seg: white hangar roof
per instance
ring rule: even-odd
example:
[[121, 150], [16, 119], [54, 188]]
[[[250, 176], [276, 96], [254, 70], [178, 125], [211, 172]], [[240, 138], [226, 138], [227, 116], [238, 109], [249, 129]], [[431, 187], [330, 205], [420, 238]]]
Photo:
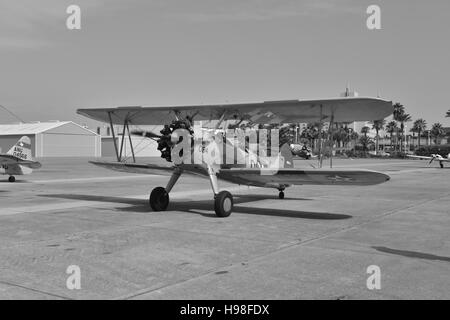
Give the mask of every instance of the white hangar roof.
[[0, 135], [33, 135], [46, 132], [69, 124], [74, 125], [86, 131], [91, 134], [98, 135], [94, 132], [75, 123], [71, 121], [50, 121], [48, 122], [36, 122], [26, 123], [10, 124], [0, 125]]

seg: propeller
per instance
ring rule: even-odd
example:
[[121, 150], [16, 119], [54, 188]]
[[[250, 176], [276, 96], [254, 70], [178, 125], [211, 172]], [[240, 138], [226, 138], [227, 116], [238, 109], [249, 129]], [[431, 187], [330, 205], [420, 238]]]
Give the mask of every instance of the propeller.
[[131, 131], [131, 133], [132, 135], [141, 136], [148, 138], [154, 138], [158, 139], [162, 138], [162, 136], [149, 131], [138, 130], [135, 130]]
[[435, 160], [440, 158], [442, 157], [438, 154], [432, 154], [431, 157], [432, 157], [429, 163], [429, 165]]

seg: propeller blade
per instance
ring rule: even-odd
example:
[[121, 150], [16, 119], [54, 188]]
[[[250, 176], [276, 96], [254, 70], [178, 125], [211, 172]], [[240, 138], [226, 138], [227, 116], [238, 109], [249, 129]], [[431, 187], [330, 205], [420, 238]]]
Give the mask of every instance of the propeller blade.
[[153, 132], [138, 130], [134, 130], [130, 132], [132, 133], [130, 134], [134, 135], [141, 136], [148, 138], [155, 138], [159, 139], [163, 137], [162, 136], [154, 133]]

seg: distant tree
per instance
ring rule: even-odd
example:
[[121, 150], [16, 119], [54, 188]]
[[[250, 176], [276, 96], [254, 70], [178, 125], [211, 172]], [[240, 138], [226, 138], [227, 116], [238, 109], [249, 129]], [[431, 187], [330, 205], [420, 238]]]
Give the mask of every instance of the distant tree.
[[378, 154], [379, 144], [379, 131], [384, 129], [385, 123], [386, 125], [386, 120], [382, 119], [383, 120], [377, 120], [373, 121], [373, 123], [372, 130], [373, 128], [376, 132], [376, 154]]
[[[393, 106], [393, 119], [398, 122], [399, 122], [399, 117], [403, 114], [405, 113], [405, 108], [402, 104], [398, 103], [395, 103]], [[399, 136], [399, 128], [397, 125], [396, 129], [395, 134], [396, 132], [395, 150], [399, 149], [398, 148]]]
[[393, 144], [393, 136], [394, 132], [397, 132], [398, 126], [396, 121], [390, 121], [386, 126], [386, 130], [389, 134], [390, 136], [390, 140], [392, 146]]
[[315, 124], [308, 124], [306, 128], [302, 131], [300, 137], [304, 140], [306, 139], [309, 143], [310, 147], [314, 149], [315, 145], [315, 140], [319, 138], [319, 130], [317, 125]]
[[418, 148], [420, 148], [420, 144], [421, 138], [422, 133], [426, 131], [427, 125], [426, 121], [423, 119], [421, 118], [414, 121], [412, 129], [413, 132], [417, 132], [418, 134]]
[[431, 130], [430, 129], [430, 133], [433, 138], [435, 144], [438, 144], [438, 140], [443, 137], [445, 136], [445, 131], [441, 123], [434, 123]]
[[366, 126], [364, 126], [361, 130], [361, 134], [363, 134], [366, 138], [367, 136], [367, 135], [370, 131], [370, 127]]
[[[402, 151], [402, 147], [404, 139], [404, 133], [405, 123], [411, 121], [411, 116], [405, 112], [405, 108], [402, 104], [398, 103], [395, 103], [393, 107], [394, 109], [393, 114], [394, 120], [400, 123], [400, 134], [401, 132], [400, 138], [401, 136], [400, 143], [400, 151]], [[398, 129], [397, 132], [398, 134]]]
[[354, 141], [353, 142], [356, 147], [356, 143], [359, 138], [359, 134], [356, 132], [352, 130], [350, 133], [350, 141]]
[[364, 153], [366, 153], [368, 149], [369, 145], [373, 144], [373, 140], [369, 137], [366, 135], [364, 135], [359, 138], [359, 142], [361, 145], [363, 149]]

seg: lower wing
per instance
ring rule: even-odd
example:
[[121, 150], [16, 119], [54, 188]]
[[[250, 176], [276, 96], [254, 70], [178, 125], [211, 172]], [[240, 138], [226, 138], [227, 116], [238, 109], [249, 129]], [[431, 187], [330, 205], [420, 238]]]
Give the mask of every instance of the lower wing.
[[424, 160], [430, 160], [434, 158], [432, 157], [424, 156], [408, 155], [406, 156], [409, 158]]
[[108, 169], [121, 172], [141, 174], [148, 174], [167, 175], [171, 175], [173, 171], [173, 167], [156, 165], [157, 164], [142, 164], [134, 163], [112, 162], [94, 161], [90, 161], [92, 164]]
[[[374, 171], [364, 170], [324, 170], [320, 169], [310, 170], [302, 170], [290, 168], [286, 169], [264, 169], [254, 168], [250, 169], [244, 168], [232, 168], [228, 169], [220, 169], [218, 172], [218, 178], [239, 184], [269, 187], [273, 187], [293, 185], [373, 185], [385, 182], [391, 178], [388, 175]], [[123, 172], [141, 174], [172, 175], [174, 167], [151, 164], [91, 161], [92, 164], [112, 170]], [[208, 174], [195, 166], [184, 166], [184, 172], [193, 174], [206, 175]]]
[[450, 162], [450, 160], [449, 158], [437, 157], [422, 156], [410, 155], [406, 155], [410, 158], [424, 160], [432, 160], [440, 162]]
[[329, 169], [325, 170], [321, 169], [309, 170], [291, 169], [293, 168], [275, 170], [265, 169], [258, 169], [237, 168], [233, 169], [222, 169], [219, 173], [219, 178], [237, 183], [262, 186], [273, 187], [292, 185], [355, 185], [359, 186], [374, 185], [388, 181], [390, 178], [388, 175], [378, 172], [366, 170], [335, 170]]

